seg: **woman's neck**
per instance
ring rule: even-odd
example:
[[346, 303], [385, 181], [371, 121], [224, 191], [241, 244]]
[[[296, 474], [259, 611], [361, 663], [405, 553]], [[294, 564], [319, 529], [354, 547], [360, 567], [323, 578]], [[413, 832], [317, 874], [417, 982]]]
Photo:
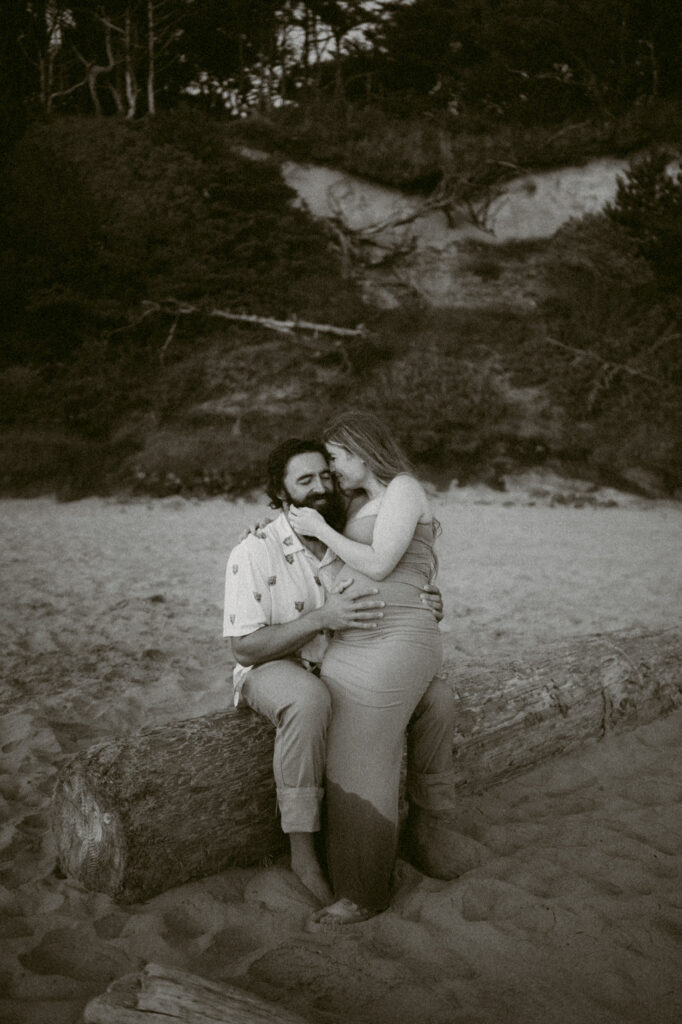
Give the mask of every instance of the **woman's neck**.
[[372, 473], [364, 483], [361, 489], [367, 496], [367, 501], [373, 500], [382, 496], [386, 489], [386, 485], [378, 480]]

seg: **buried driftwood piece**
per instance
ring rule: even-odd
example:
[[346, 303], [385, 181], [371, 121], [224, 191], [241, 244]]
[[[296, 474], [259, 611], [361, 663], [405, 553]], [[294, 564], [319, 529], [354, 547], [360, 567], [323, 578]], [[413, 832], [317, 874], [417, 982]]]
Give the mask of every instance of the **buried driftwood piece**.
[[112, 983], [105, 993], [91, 1000], [86, 1007], [83, 1016], [84, 1024], [193, 1024], [306, 1024], [303, 1017], [235, 986], [214, 983], [186, 972], [150, 963], [138, 974], [126, 976]]
[[[123, 902], [138, 901], [183, 882], [239, 864], [254, 863], [281, 850], [282, 838], [275, 814], [275, 794], [271, 763], [274, 730], [250, 710], [239, 708], [162, 726], [110, 743], [101, 744], [77, 755], [60, 771], [53, 801], [53, 827], [61, 870], [87, 888], [104, 892]], [[622, 731], [650, 721], [682, 704], [682, 635], [671, 630], [651, 633], [615, 633], [569, 640], [459, 676], [451, 664], [449, 681], [457, 696], [457, 727], [453, 738], [458, 786], [465, 788], [488, 786], [610, 731]]]

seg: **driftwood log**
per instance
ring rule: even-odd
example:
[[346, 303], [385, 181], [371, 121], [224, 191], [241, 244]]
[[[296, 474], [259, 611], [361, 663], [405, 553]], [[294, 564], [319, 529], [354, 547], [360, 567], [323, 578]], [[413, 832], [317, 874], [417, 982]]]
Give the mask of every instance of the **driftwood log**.
[[[60, 772], [53, 800], [52, 821], [60, 865], [65, 874], [90, 889], [107, 893], [121, 902], [136, 902], [179, 884], [233, 866], [256, 863], [282, 850], [271, 764], [274, 729], [248, 708], [231, 709], [146, 730], [118, 741], [100, 744], [76, 755]], [[485, 787], [590, 740], [648, 722], [682, 704], [682, 635], [672, 630], [641, 634], [615, 633], [575, 639], [553, 645], [520, 659], [499, 661], [464, 677], [450, 664], [448, 681], [456, 693], [458, 713], [453, 743], [458, 786], [464, 789]]]
[[138, 974], [124, 976], [111, 984], [105, 993], [96, 997], [87, 1004], [83, 1016], [84, 1024], [212, 1024], [305, 1024], [304, 1018], [244, 990], [228, 985], [214, 983], [183, 971], [150, 963]]
[[274, 727], [248, 708], [229, 708], [224, 711], [145, 730], [118, 741], [98, 744], [85, 750], [68, 763], [58, 777], [52, 804], [52, 822], [61, 870], [90, 890], [104, 892], [123, 902], [136, 902], [176, 885], [229, 867], [255, 863], [279, 852], [284, 840], [278, 823], [272, 765]]
[[458, 678], [456, 671], [449, 674], [457, 699], [458, 712], [454, 743], [457, 786], [463, 790], [480, 789], [502, 781], [545, 760], [612, 733], [623, 732], [652, 721], [682, 705], [682, 633], [672, 629], [644, 633], [622, 632], [580, 637], [537, 648], [529, 656], [496, 661], [478, 669], [475, 674]]

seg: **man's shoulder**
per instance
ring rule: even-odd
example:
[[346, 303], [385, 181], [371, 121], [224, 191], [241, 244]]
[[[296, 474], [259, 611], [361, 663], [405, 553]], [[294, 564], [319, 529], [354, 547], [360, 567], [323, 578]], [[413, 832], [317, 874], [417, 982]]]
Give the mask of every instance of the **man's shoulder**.
[[273, 521], [262, 527], [255, 529], [239, 542], [232, 550], [229, 557], [231, 561], [240, 555], [245, 555], [251, 558], [257, 558], [264, 555], [275, 543], [280, 544], [283, 514], [281, 512]]

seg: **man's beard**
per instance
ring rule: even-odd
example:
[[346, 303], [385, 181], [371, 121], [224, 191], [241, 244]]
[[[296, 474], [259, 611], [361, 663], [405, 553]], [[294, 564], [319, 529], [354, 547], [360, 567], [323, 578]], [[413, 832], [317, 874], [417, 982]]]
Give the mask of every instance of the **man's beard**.
[[291, 500], [292, 507], [311, 507], [320, 513], [328, 524], [336, 531], [341, 532], [345, 526], [346, 518], [346, 510], [345, 501], [335, 489], [331, 492], [317, 492], [308, 494], [301, 505]]

